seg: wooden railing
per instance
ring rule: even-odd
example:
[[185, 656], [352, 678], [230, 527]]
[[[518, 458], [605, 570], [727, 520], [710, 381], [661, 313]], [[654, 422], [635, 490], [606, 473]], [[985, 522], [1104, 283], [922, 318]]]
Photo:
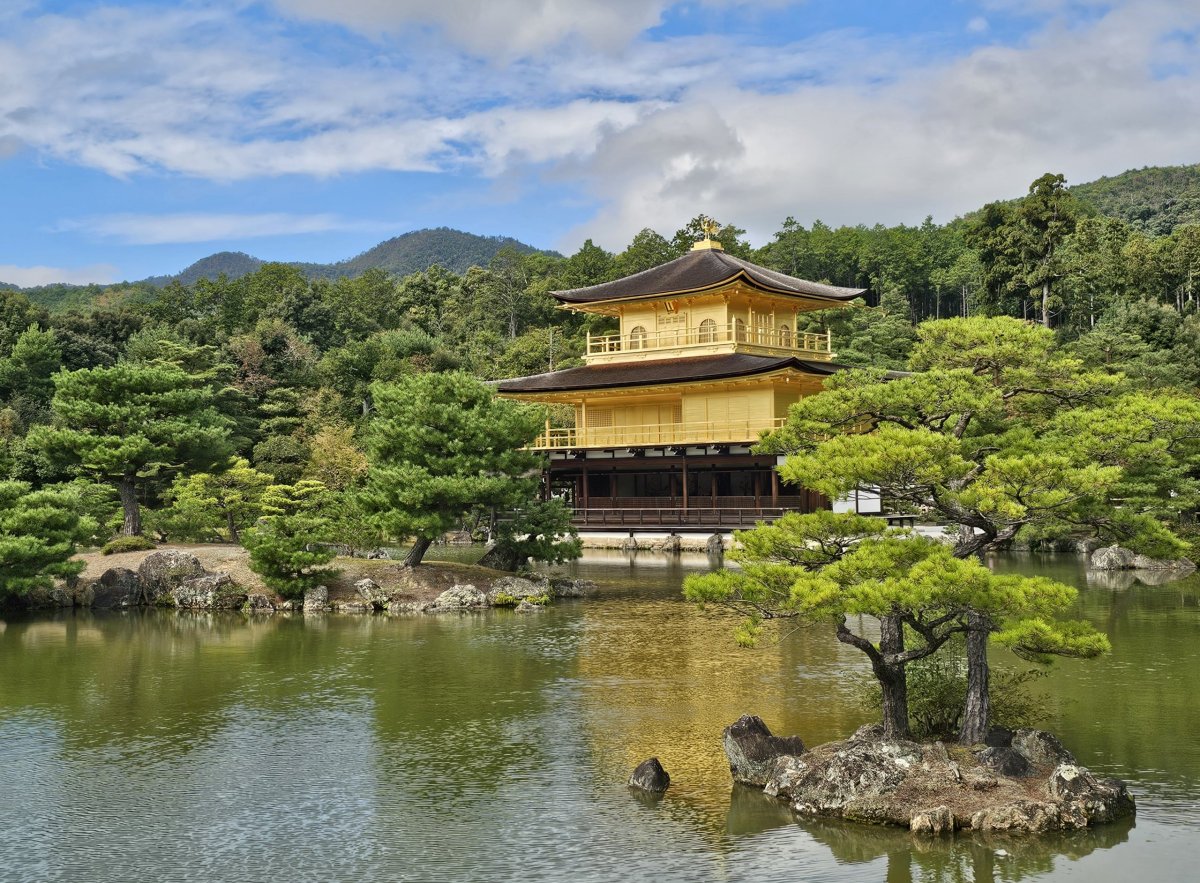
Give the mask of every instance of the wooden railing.
[[651, 350], [699, 347], [731, 342], [811, 354], [828, 355], [832, 352], [831, 332], [819, 333], [784, 331], [775, 327], [766, 328], [747, 325], [743, 323], [726, 323], [703, 327], [596, 336], [588, 335], [587, 355], [642, 352]]
[[749, 528], [760, 522], [772, 522], [793, 509], [778, 507], [737, 508], [733, 507], [675, 508], [600, 508], [590, 507], [575, 509], [571, 522], [578, 527], [670, 527], [674, 528], [707, 527]]
[[636, 447], [661, 445], [743, 443], [757, 441], [762, 432], [778, 428], [786, 422], [786, 417], [768, 420], [720, 421], [666, 423], [622, 426], [553, 428], [548, 426], [530, 447], [534, 449], [567, 449], [609, 447]]

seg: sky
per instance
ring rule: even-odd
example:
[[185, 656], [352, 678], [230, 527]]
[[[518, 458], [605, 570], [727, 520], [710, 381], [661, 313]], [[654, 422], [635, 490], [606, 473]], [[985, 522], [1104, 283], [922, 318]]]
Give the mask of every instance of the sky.
[[1017, 196], [1047, 170], [1079, 183], [1132, 168], [1200, 162], [1200, 0], [687, 0], [109, 0], [0, 0], [0, 281], [21, 285], [120, 281], [173, 273], [213, 251], [238, 250], [269, 260], [336, 261], [411, 229], [448, 226], [572, 253], [588, 238], [615, 252], [646, 226], [668, 235], [701, 212], [744, 228], [755, 246], [768, 242], [787, 217], [833, 224], [943, 222], [992, 200]]

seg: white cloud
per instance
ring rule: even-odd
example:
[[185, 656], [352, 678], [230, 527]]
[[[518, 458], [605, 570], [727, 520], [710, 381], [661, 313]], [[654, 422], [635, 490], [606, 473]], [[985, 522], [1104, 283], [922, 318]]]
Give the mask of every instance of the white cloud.
[[[38, 155], [123, 176], [180, 175], [232, 182], [277, 175], [335, 176], [383, 170], [478, 174], [499, 183], [480, 200], [533, 188], [545, 179], [580, 190], [600, 209], [560, 244], [569, 251], [586, 235], [618, 248], [645, 225], [669, 232], [701, 210], [741, 224], [761, 243], [787, 215], [836, 223], [919, 221], [927, 211], [943, 219], [997, 197], [1017, 195], [1044, 170], [1063, 171], [1074, 182], [1140, 165], [1200, 161], [1200, 65], [1194, 52], [1200, 1], [1133, 0], [1074, 19], [1072, 0], [990, 0], [1041, 18], [1025, 43], [989, 45], [949, 58], [913, 38], [877, 37], [861, 31], [828, 32], [789, 45], [755, 44], [750, 37], [722, 34], [652, 39], [636, 36], [669, 0], [623, 0], [619, 3], [498, 0], [496, 4], [280, 0], [293, 11], [383, 30], [427, 24], [419, 38], [399, 35], [371, 42], [325, 27], [320, 37], [230, 12], [229, 4], [186, 4], [147, 15], [118, 7], [101, 7], [79, 17], [26, 17], [0, 35], [0, 152], [26, 147]], [[251, 215], [110, 216], [77, 223], [77, 228], [129, 242], [199, 241], [345, 229], [342, 217], [264, 213]], [[540, 50], [502, 64], [457, 49], [438, 34], [460, 18], [491, 46], [531, 46]], [[537, 21], [513, 36], [489, 16], [519, 8]]]
[[[1051, 22], [1024, 47], [984, 47], [960, 58], [914, 66], [881, 85], [865, 85], [849, 77], [764, 95], [742, 88], [694, 90], [671, 109], [646, 116], [636, 131], [613, 134], [598, 146], [585, 167], [572, 170], [605, 205], [596, 217], [566, 235], [559, 246], [568, 249], [588, 236], [611, 248], [621, 247], [643, 225], [669, 232], [702, 211], [747, 227], [754, 242], [765, 242], [788, 214], [806, 223], [818, 217], [830, 223], [917, 223], [926, 212], [944, 220], [998, 198], [1017, 196], [1042, 172], [1057, 170], [1076, 183], [1143, 165], [1200, 162], [1200, 64], [1172, 34], [1200, 27], [1200, 9], [1182, 15], [1177, 4], [1138, 3], [1117, 8], [1086, 28]], [[1173, 64], [1180, 73], [1171, 77], [1155, 76], [1160, 64]]]
[[966, 29], [971, 33], [985, 33], [989, 28], [989, 22], [985, 17], [977, 16], [970, 19], [967, 24]]
[[331, 214], [299, 214], [277, 213], [238, 214], [226, 213], [178, 213], [174, 214], [117, 214], [64, 222], [57, 227], [58, 231], [80, 231], [96, 236], [116, 239], [124, 243], [137, 245], [205, 242], [362, 229], [386, 229], [387, 225], [347, 220]]
[[[374, 35], [426, 26], [438, 28], [457, 44], [476, 54], [509, 60], [542, 51], [574, 37], [595, 49], [615, 52], [649, 28], [659, 24], [666, 9], [677, 4], [677, 0], [481, 0], [309, 0], [273, 0], [282, 12], [300, 17], [334, 22]], [[703, 6], [738, 5], [783, 6], [800, 0], [704, 0]]]
[[0, 264], [0, 282], [4, 282], [22, 287], [32, 287], [60, 283], [81, 285], [94, 283], [106, 284], [117, 280], [117, 267], [106, 264], [98, 264], [74, 268], [63, 268], [44, 266], [19, 266], [8, 264]]

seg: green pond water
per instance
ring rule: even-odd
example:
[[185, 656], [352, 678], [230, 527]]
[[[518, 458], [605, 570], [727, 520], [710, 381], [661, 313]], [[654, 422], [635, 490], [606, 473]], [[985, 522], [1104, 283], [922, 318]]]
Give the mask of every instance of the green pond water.
[[[1053, 713], [1046, 723], [1094, 771], [1128, 779], [1139, 803], [1136, 821], [1085, 832], [1030, 840], [914, 839], [906, 831], [794, 820], [785, 808], [754, 792], [732, 788], [720, 744], [720, 729], [743, 713], [758, 713], [778, 732], [801, 734], [810, 744], [847, 735], [867, 718], [854, 701], [863, 657], [834, 641], [828, 627], [792, 627], [749, 651], [733, 647], [730, 619], [698, 612], [679, 597], [683, 574], [709, 566], [704, 558], [595, 553], [568, 570], [601, 583], [600, 596], [528, 616], [507, 611], [433, 617], [183, 615], [170, 612], [80, 613], [0, 620], [0, 881], [208, 881], [599, 880], [1174, 881], [1200, 877], [1200, 580], [1149, 586], [1122, 577], [1089, 584], [1077, 558], [1002, 556], [994, 567], [1049, 575], [1081, 586], [1080, 613], [1110, 636], [1115, 652], [1096, 662], [1061, 662], [1043, 683]], [[655, 754], [674, 777], [665, 799], [638, 799], [624, 784], [635, 763]]]

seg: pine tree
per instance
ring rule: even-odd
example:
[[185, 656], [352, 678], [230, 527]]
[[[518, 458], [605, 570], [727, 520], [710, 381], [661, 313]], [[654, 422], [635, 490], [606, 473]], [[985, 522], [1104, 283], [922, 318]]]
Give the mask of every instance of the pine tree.
[[28, 440], [52, 461], [116, 486], [124, 509], [123, 535], [139, 535], [142, 529], [138, 493], [141, 486], [183, 469], [207, 469], [226, 460], [229, 454], [229, 420], [214, 407], [212, 391], [203, 380], [197, 380], [176, 366], [119, 364], [114, 366], [60, 372], [54, 376], [55, 394], [51, 402], [54, 424], [33, 429]]
[[543, 423], [542, 409], [497, 398], [489, 387], [465, 373], [457, 373], [414, 375], [394, 384], [375, 384], [371, 389], [375, 408], [367, 437], [367, 452], [371, 467], [361, 499], [363, 509], [392, 537], [412, 537], [415, 543], [405, 559], [407, 567], [419, 564], [433, 539], [456, 527], [473, 508], [514, 509], [536, 496], [541, 456], [524, 448], [536, 437]]

